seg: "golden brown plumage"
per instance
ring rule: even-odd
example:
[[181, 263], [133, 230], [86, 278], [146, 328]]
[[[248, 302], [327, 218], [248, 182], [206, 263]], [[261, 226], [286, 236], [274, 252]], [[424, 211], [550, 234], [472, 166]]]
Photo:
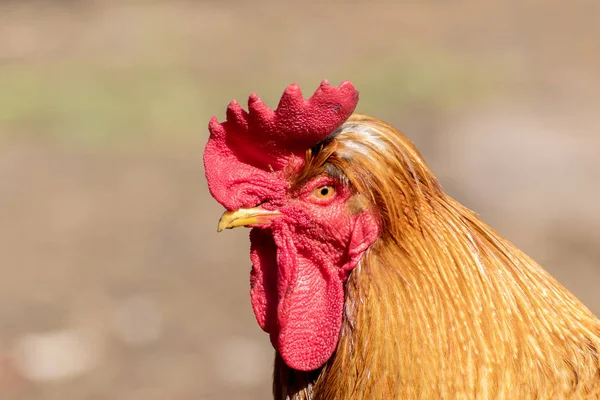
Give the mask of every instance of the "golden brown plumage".
[[276, 399], [530, 399], [577, 399], [600, 398], [600, 322], [587, 308], [531, 259], [477, 218], [475, 214], [446, 195], [412, 143], [389, 125], [369, 117], [355, 114], [338, 130], [338, 134], [307, 154], [307, 164], [295, 179], [298, 184], [329, 170], [341, 171], [357, 193], [347, 207], [369, 210], [380, 219], [381, 229], [379, 237], [350, 275], [345, 287], [345, 308], [337, 350], [322, 368], [308, 372], [293, 371], [277, 355], [274, 376], [274, 394]]

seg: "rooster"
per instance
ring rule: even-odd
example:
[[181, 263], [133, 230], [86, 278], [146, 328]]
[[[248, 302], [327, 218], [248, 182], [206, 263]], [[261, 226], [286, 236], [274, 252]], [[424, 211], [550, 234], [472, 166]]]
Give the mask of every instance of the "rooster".
[[210, 194], [227, 209], [219, 221], [218, 231], [243, 226], [250, 227], [251, 302], [259, 326], [267, 332], [276, 351], [273, 388], [275, 399], [575, 399], [600, 398], [600, 322], [584, 305], [525, 254], [482, 222], [474, 213], [446, 194], [412, 143], [392, 126], [368, 116], [353, 114], [358, 101], [358, 93], [349, 81], [336, 88], [324, 81], [311, 98], [305, 100], [297, 84], [287, 87], [275, 111], [266, 106], [255, 93], [250, 96], [246, 112], [234, 99], [227, 108], [226, 122], [219, 123], [213, 116], [209, 124], [210, 135], [203, 157]]

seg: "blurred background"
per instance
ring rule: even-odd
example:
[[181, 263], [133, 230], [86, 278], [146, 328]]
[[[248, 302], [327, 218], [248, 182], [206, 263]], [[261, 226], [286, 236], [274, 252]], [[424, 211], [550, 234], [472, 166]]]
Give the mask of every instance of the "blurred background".
[[242, 102], [255, 90], [273, 107], [287, 84], [297, 81], [309, 96], [324, 77], [334, 84], [351, 79], [362, 94], [358, 110], [392, 123], [415, 142], [449, 193], [479, 213], [483, 219], [533, 257], [600, 315], [600, 117], [600, 3], [596, 1], [534, 1], [328, 2], [312, 3], [205, 1], [0, 1], [0, 399], [122, 399], [269, 399], [272, 351], [267, 337], [256, 324], [250, 305], [247, 230], [215, 232], [222, 209], [207, 193], [201, 159], [210, 115], [224, 116], [226, 104], [234, 97]]

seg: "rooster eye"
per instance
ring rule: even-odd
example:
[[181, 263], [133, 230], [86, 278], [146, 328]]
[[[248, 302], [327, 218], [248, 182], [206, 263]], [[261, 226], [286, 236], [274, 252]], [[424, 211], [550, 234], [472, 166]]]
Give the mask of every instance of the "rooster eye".
[[317, 199], [322, 200], [327, 200], [331, 198], [332, 198], [335, 193], [336, 192], [334, 187], [329, 185], [324, 185], [318, 187], [313, 190], [312, 195], [314, 197]]

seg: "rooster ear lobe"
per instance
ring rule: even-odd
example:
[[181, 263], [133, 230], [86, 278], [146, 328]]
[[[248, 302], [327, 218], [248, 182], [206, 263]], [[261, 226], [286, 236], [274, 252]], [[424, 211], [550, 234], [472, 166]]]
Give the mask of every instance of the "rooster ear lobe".
[[356, 218], [348, 247], [348, 261], [341, 272], [346, 275], [353, 269], [354, 269], [367, 249], [376, 241], [380, 228], [376, 220], [369, 211], [364, 211], [353, 218]]
[[348, 213], [352, 215], [356, 215], [368, 210], [367, 199], [362, 194], [358, 194], [358, 193], [351, 196], [346, 202], [345, 208]]

